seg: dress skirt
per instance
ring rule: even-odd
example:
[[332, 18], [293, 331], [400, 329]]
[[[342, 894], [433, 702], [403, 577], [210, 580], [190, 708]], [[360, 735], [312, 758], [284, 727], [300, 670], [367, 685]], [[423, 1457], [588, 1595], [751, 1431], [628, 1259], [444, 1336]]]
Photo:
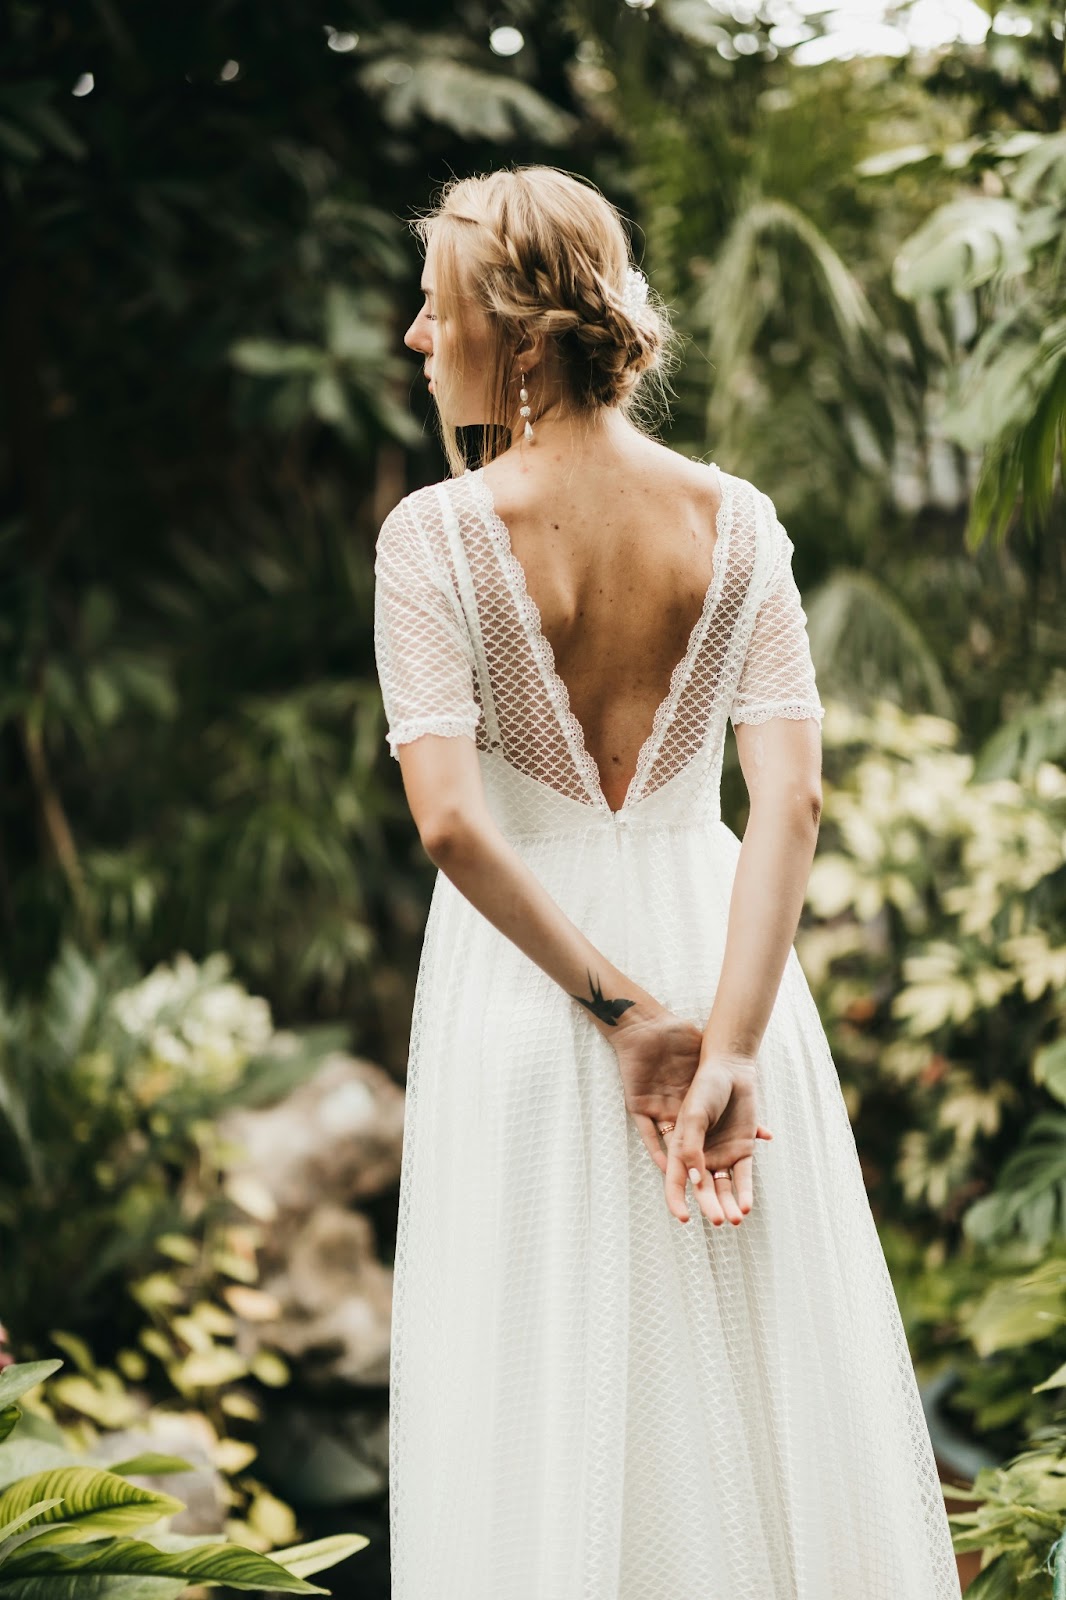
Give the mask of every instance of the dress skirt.
[[[683, 1225], [666, 1208], [662, 1177], [628, 1114], [613, 1050], [577, 1004], [438, 873], [425, 932], [412, 1027], [394, 1289], [390, 1421], [390, 1509], [394, 1600], [857, 1600], [958, 1600], [960, 1592], [944, 1502], [900, 1313], [865, 1190], [850, 1121], [821, 1020], [793, 948], [757, 1058], [757, 1117], [775, 1136], [755, 1146], [753, 1209], [739, 1226], [707, 1222], [688, 1187], [691, 1221]], [[617, 967], [679, 1014], [705, 1025], [721, 968], [739, 840], [723, 821], [640, 824], [623, 816], [560, 835], [519, 839], [513, 845], [570, 918]]]

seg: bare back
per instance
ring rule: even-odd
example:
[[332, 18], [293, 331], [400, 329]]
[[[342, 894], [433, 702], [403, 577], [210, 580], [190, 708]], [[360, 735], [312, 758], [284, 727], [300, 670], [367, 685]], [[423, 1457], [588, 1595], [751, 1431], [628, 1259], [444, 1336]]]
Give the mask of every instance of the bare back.
[[717, 473], [637, 434], [621, 460], [616, 450], [581, 454], [579, 469], [569, 469], [560, 449], [509, 453], [486, 467], [484, 476], [540, 614], [543, 633], [552, 647], [557, 671], [569, 691], [571, 709], [584, 730], [587, 750], [598, 767], [604, 795], [613, 809], [621, 806], [658, 706], [666, 693], [673, 668], [683, 656], [712, 580], [721, 489]]

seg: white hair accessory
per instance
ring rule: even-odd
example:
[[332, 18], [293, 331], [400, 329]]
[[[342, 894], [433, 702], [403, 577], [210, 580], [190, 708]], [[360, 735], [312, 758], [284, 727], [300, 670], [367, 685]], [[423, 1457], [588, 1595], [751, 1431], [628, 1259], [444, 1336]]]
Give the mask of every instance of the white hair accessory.
[[647, 304], [649, 289], [648, 281], [642, 271], [637, 267], [631, 266], [627, 270], [626, 282], [623, 294], [623, 303], [626, 311], [632, 318]]

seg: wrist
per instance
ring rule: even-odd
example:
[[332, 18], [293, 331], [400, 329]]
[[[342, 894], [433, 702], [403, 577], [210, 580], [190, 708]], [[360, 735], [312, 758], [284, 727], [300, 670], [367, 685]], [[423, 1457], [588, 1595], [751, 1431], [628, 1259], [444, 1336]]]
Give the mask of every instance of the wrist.
[[708, 1075], [717, 1071], [724, 1071], [734, 1074], [745, 1072], [755, 1073], [757, 1064], [755, 1052], [746, 1050], [728, 1050], [704, 1045], [697, 1069], [697, 1075]]
[[635, 1027], [659, 1019], [667, 1009], [651, 995], [622, 983], [620, 992], [627, 997], [632, 999], [632, 1003], [619, 1013], [613, 1025], [604, 1025], [604, 1031], [616, 1034], [622, 1029]]

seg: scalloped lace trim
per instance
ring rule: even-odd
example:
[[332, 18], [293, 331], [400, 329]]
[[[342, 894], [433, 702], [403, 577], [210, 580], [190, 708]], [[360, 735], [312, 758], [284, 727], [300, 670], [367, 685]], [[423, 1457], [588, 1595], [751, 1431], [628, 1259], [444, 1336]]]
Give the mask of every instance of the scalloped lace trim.
[[[466, 476], [477, 497], [512, 587], [537, 664], [579, 772], [595, 806], [611, 815], [616, 814], [604, 795], [598, 769], [586, 746], [583, 728], [571, 708], [568, 688], [557, 669], [554, 650], [544, 631], [540, 609], [528, 589], [524, 567], [514, 553], [508, 527], [496, 510], [493, 493], [481, 467], [467, 471]], [[732, 487], [715, 463], [701, 463], [715, 470], [723, 493], [716, 521], [722, 522], [715, 545], [712, 576], [700, 614], [692, 628], [685, 653], [674, 666], [666, 696], [656, 709], [651, 730], [641, 747], [634, 772], [620, 811], [627, 809], [635, 801], [676, 706], [710, 616], [718, 601], [728, 560], [728, 541], [732, 526]]]
[[730, 720], [734, 726], [738, 723], [751, 724], [758, 724], [777, 717], [795, 719], [816, 718], [819, 722], [824, 718], [825, 712], [824, 707], [818, 704], [792, 702], [784, 705], [759, 706], [730, 713]]
[[393, 758], [398, 759], [396, 746], [411, 742], [426, 733], [437, 734], [442, 736], [473, 735], [481, 716], [479, 707], [474, 717], [469, 713], [412, 718], [401, 721], [388, 731], [386, 735]]

